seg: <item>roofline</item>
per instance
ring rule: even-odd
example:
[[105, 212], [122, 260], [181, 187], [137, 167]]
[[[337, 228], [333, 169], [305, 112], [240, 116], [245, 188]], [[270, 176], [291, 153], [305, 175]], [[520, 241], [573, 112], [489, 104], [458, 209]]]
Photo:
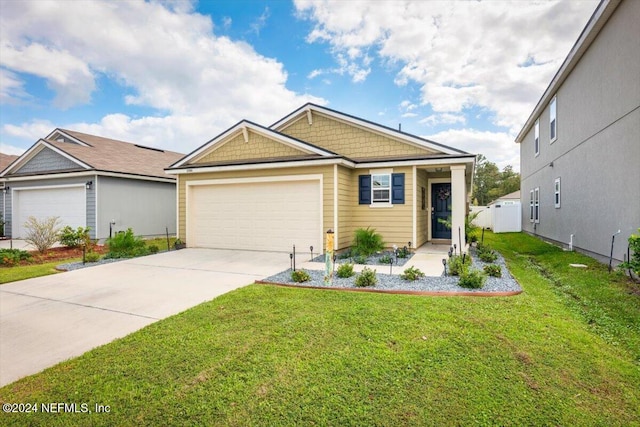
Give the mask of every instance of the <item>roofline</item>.
[[275, 129], [285, 125], [303, 112], [312, 110], [340, 120], [347, 121], [351, 123], [383, 134], [388, 137], [405, 140], [404, 141], [418, 146], [421, 148], [426, 148], [445, 152], [445, 154], [470, 154], [461, 150], [442, 144], [411, 134], [404, 132], [364, 119], [309, 102], [303, 105], [294, 111], [273, 124], [268, 128]]
[[43, 139], [40, 139], [35, 143], [15, 161], [0, 173], [0, 177], [4, 177], [18, 166], [22, 166], [45, 147], [50, 149], [60, 155], [77, 164], [77, 165], [86, 169], [92, 169], [93, 167], [60, 149], [52, 145]]
[[36, 174], [2, 177], [3, 182], [6, 184], [13, 182], [32, 181], [37, 180], [57, 178], [65, 178], [87, 176], [103, 176], [150, 181], [173, 183], [176, 183], [176, 178], [170, 176], [163, 178], [163, 177], [126, 173], [91, 169], [93, 170], [66, 172], [62, 171], [58, 173], [52, 173]]
[[475, 163], [475, 155], [465, 154], [467, 155], [454, 156], [446, 155], [424, 159], [396, 159], [358, 162], [344, 157], [321, 158], [315, 159], [298, 159], [258, 162], [254, 162], [239, 164], [217, 165], [191, 165], [178, 168], [171, 168], [165, 169], [167, 174], [176, 175], [183, 173], [187, 174], [196, 173], [204, 173], [224, 171], [252, 170], [261, 169], [270, 169], [292, 167], [313, 166], [330, 165], [337, 164], [355, 169], [389, 167], [442, 165], [452, 163]]
[[514, 141], [520, 144], [537, 119], [560, 87], [571, 73], [584, 54], [588, 49], [615, 10], [622, 0], [601, 0], [562, 64], [556, 73], [521, 130]]
[[259, 134], [269, 136], [283, 143], [298, 149], [323, 156], [335, 156], [337, 154], [304, 141], [283, 134], [274, 130], [244, 119], [229, 128], [171, 165], [169, 168], [174, 168], [183, 166], [187, 162], [197, 157], [218, 144], [239, 130], [249, 129]]
[[91, 145], [74, 136], [69, 134], [68, 131], [60, 128], [56, 128], [49, 134], [43, 139], [47, 140], [51, 140], [51, 136], [55, 134], [56, 133], [60, 133], [64, 135], [66, 137], [72, 140], [80, 145], [87, 147], [92, 147]]

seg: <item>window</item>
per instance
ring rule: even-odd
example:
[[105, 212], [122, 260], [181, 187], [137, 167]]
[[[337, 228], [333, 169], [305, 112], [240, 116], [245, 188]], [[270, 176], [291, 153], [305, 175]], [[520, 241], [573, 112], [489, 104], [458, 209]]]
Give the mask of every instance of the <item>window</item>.
[[372, 174], [372, 203], [390, 203], [391, 182], [391, 178], [390, 174]]
[[534, 223], [534, 190], [531, 190], [530, 193], [530, 203], [529, 208], [530, 218], [530, 222]]
[[556, 101], [556, 97], [554, 97], [551, 102], [550, 105], [550, 143], [553, 143], [557, 138], [557, 118]]
[[555, 180], [554, 189], [554, 200], [555, 208], [560, 208], [560, 178], [556, 178]]
[[536, 187], [534, 191], [534, 220], [535, 224], [540, 222], [539, 213], [540, 202], [539, 195], [539, 187]]
[[535, 121], [534, 134], [534, 150], [535, 156], [539, 156], [539, 119]]

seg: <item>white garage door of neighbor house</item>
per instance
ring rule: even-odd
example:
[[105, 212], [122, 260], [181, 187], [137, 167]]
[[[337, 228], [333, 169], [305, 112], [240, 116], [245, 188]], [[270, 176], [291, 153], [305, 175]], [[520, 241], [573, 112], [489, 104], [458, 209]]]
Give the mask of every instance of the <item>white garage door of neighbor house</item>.
[[315, 252], [321, 252], [322, 244], [321, 188], [319, 180], [302, 181], [254, 182], [249, 183], [204, 185], [192, 186], [188, 194], [187, 245], [195, 247], [291, 252], [294, 243], [297, 251], [308, 252], [311, 245]]
[[27, 189], [13, 190], [13, 218], [12, 229], [14, 238], [25, 238], [25, 231], [24, 225], [30, 215], [40, 220], [54, 216], [59, 216], [62, 227], [68, 225], [74, 228], [81, 226], [86, 226], [86, 214], [85, 191], [84, 186], [63, 187], [44, 189]]

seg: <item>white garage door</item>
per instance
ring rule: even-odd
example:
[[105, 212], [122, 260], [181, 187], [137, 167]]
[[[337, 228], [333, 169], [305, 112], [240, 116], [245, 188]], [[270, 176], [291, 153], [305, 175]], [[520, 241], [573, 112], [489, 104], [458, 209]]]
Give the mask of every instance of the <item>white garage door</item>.
[[59, 216], [62, 227], [68, 225], [74, 228], [81, 226], [86, 226], [86, 214], [85, 191], [84, 186], [75, 186], [44, 189], [16, 189], [13, 193], [13, 217], [12, 230], [14, 238], [25, 238], [24, 224], [29, 216], [33, 216], [40, 220], [53, 216]]
[[314, 252], [321, 252], [322, 219], [321, 214], [321, 189], [319, 180], [303, 181], [253, 182], [249, 183], [204, 185], [191, 186], [188, 195], [187, 230], [187, 242], [189, 246], [196, 247], [272, 251], [291, 252], [292, 246], [296, 244], [296, 251], [309, 252], [309, 246], [314, 246]]

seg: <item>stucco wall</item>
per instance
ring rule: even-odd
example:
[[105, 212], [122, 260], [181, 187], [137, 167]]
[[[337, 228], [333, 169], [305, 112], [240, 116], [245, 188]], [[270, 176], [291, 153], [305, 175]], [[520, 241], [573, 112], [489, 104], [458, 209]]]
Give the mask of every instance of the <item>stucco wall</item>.
[[297, 149], [276, 141], [270, 139], [256, 133], [248, 131], [248, 142], [245, 142], [242, 132], [230, 139], [230, 140], [196, 161], [196, 164], [200, 163], [204, 164], [212, 162], [246, 159], [257, 159], [279, 157], [304, 155], [305, 153]]
[[[534, 134], [533, 127], [521, 143], [521, 158], [523, 230], [551, 240], [567, 244], [574, 233], [574, 247], [591, 253], [597, 257], [609, 257], [612, 234], [620, 230], [613, 256], [621, 261], [626, 250], [626, 240], [640, 225], [640, 104], [640, 49], [637, 25], [640, 20], [640, 1], [623, 1], [567, 79], [557, 92], [557, 140], [551, 144], [548, 131], [549, 106], [540, 115], [540, 154], [535, 158], [533, 144]], [[540, 223], [535, 226], [529, 220], [529, 191], [540, 187]], [[561, 208], [554, 207], [554, 180], [561, 178]]]
[[168, 183], [100, 176], [97, 182], [98, 200], [98, 238], [109, 238], [109, 224], [111, 220], [116, 220], [112, 231], [123, 231], [131, 227], [136, 235], [147, 236], [165, 235], [166, 226], [172, 236], [176, 231], [176, 183]]
[[430, 154], [434, 152], [397, 141], [382, 135], [326, 117], [317, 113], [313, 113], [312, 125], [309, 125], [307, 117], [304, 116], [280, 131], [285, 134], [313, 144], [339, 154], [352, 158], [375, 157], [385, 157], [407, 155], [425, 155]]

